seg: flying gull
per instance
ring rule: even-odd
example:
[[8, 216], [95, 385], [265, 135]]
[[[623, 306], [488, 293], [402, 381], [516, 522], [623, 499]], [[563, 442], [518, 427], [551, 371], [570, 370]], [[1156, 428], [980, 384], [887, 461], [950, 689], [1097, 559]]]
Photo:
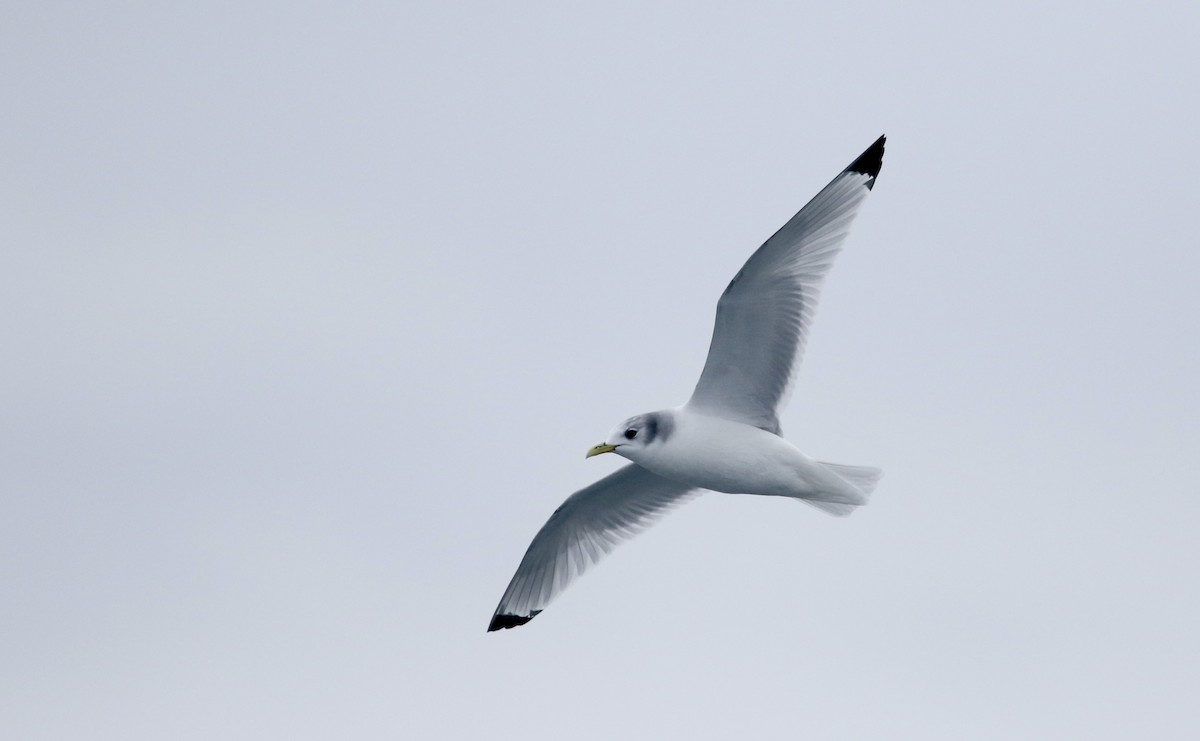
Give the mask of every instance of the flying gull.
[[614, 452], [632, 463], [568, 497], [534, 537], [494, 614], [488, 631], [517, 627], [537, 616], [568, 584], [623, 541], [634, 536], [671, 508], [705, 490], [796, 498], [834, 515], [843, 516], [866, 503], [881, 474], [880, 469], [827, 463], [811, 459], [782, 437], [778, 416], [792, 386], [824, 278], [847, 235], [851, 222], [872, 188], [881, 167], [885, 141], [882, 135], [750, 257], [719, 298], [714, 330], [706, 362], [691, 398], [681, 407], [637, 415], [618, 424], [605, 441], [589, 449], [585, 457]]

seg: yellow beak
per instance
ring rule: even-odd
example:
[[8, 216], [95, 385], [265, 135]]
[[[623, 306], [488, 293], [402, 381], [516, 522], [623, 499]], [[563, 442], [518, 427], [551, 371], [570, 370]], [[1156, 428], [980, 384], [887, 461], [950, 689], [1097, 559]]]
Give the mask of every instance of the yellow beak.
[[616, 450], [616, 445], [606, 444], [599, 444], [589, 449], [586, 454], [585, 458], [589, 458], [598, 455]]

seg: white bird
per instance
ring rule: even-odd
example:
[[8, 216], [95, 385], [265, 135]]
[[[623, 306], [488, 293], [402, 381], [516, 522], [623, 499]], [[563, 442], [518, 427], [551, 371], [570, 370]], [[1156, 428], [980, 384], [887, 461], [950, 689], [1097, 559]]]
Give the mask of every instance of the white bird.
[[824, 278], [847, 235], [850, 224], [874, 184], [881, 167], [885, 141], [882, 135], [751, 256], [718, 301], [714, 332], [705, 365], [691, 398], [681, 407], [634, 416], [618, 425], [604, 442], [589, 449], [587, 457], [612, 452], [633, 462], [567, 498], [534, 537], [492, 618], [488, 631], [521, 626], [540, 613], [569, 583], [623, 541], [635, 535], [668, 510], [703, 490], [796, 498], [837, 516], [845, 515], [866, 502], [881, 474], [880, 469], [824, 463], [811, 459], [782, 437], [778, 416], [792, 386]]

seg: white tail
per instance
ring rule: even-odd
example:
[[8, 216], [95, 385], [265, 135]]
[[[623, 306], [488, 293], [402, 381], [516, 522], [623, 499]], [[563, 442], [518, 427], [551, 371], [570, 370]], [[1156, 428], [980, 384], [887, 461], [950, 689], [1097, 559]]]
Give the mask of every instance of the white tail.
[[882, 475], [882, 470], [874, 467], [854, 466], [823, 462], [819, 463], [862, 494], [862, 503], [854, 504], [840, 502], [818, 501], [810, 499], [804, 499], [800, 500], [829, 514], [840, 517], [850, 515], [856, 507], [866, 503]]

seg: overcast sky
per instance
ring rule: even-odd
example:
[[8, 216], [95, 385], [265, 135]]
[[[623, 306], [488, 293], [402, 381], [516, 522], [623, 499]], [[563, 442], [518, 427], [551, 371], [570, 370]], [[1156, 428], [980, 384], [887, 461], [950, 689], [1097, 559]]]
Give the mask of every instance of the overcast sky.
[[[1200, 608], [1200, 258], [1196, 230], [1200, 5], [1180, 3], [597, 3], [581, 11], [560, 3], [8, 3], [0, 16], [0, 348], [0, 737], [16, 739], [816, 738], [821, 739], [1196, 738]], [[816, 458], [886, 469], [871, 505], [842, 520], [784, 500], [705, 494], [616, 551], [526, 627], [487, 635], [485, 627], [529, 540], [563, 498], [621, 464], [583, 454], [625, 416], [685, 402], [704, 361], [717, 296], [752, 251], [882, 132], [890, 136], [882, 172], [827, 283], [793, 399], [781, 418], [787, 437]]]

